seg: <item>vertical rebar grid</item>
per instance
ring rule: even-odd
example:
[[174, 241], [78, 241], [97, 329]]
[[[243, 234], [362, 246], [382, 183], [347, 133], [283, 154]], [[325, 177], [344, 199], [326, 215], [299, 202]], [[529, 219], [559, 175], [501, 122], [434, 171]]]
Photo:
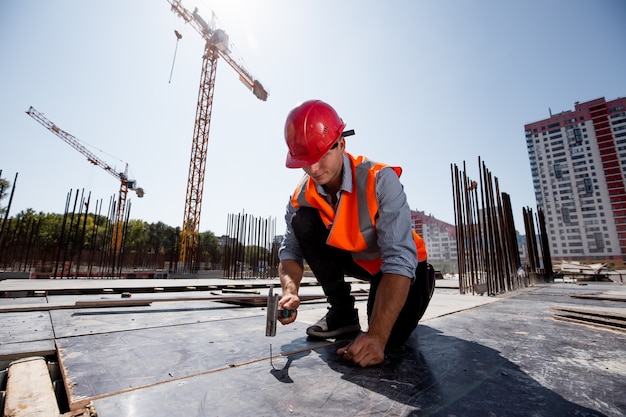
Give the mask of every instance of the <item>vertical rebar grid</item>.
[[278, 263], [276, 241], [275, 236], [276, 220], [272, 218], [262, 219], [244, 213], [236, 215], [229, 213], [227, 224], [227, 239], [224, 243], [223, 270], [223, 276], [232, 279], [260, 278], [264, 279], [273, 277], [277, 268]]
[[465, 162], [461, 171], [455, 164], [451, 164], [451, 169], [455, 222], [457, 237], [457, 252], [459, 275], [459, 289], [461, 294], [468, 293], [494, 295], [530, 285], [526, 274], [519, 273], [521, 264], [509, 194], [500, 192], [498, 178], [493, 176], [479, 156], [478, 161], [480, 174], [478, 180], [472, 180], [467, 174]]

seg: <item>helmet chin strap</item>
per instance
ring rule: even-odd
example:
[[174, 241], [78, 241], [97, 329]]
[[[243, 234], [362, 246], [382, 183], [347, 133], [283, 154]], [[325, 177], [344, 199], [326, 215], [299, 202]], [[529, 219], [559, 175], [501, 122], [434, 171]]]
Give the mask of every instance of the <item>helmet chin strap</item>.
[[344, 137], [355, 135], [355, 133], [354, 129], [350, 129], [352, 130], [349, 130], [342, 132], [341, 136]]

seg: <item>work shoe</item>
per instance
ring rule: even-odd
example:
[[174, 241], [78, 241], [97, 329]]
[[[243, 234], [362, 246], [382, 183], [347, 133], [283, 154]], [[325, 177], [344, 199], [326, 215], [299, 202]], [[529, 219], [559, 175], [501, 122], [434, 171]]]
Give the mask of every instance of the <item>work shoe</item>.
[[329, 307], [326, 315], [315, 324], [307, 328], [306, 333], [310, 336], [323, 339], [334, 338], [345, 335], [359, 332], [361, 328], [359, 323], [358, 310], [356, 309], [340, 310], [336, 308]]

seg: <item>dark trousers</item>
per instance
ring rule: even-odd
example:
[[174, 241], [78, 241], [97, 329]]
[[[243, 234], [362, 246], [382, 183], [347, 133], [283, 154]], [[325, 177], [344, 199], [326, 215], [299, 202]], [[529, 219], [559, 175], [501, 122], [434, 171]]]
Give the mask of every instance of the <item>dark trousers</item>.
[[[316, 209], [301, 206], [292, 219], [293, 230], [306, 260], [316, 278], [322, 287], [330, 305], [340, 311], [347, 311], [354, 308], [354, 298], [351, 294], [351, 285], [344, 280], [344, 275], [348, 275], [371, 282], [367, 308], [368, 321], [371, 316], [378, 287], [382, 278], [382, 272], [373, 275], [354, 262], [350, 252], [333, 247], [326, 244], [329, 232]], [[392, 330], [387, 346], [391, 348], [400, 346], [408, 339], [426, 310], [434, 290], [434, 269], [424, 260], [418, 264], [416, 271], [416, 278], [411, 285], [407, 299]]]

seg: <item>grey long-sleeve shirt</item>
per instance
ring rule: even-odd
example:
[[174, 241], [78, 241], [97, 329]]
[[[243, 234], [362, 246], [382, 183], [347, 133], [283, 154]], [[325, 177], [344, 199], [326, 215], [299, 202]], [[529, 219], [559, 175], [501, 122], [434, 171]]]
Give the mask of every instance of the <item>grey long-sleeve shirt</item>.
[[[381, 269], [383, 273], [387, 273], [403, 275], [413, 279], [418, 262], [416, 249], [412, 234], [412, 228], [410, 210], [403, 187], [393, 169], [388, 167], [381, 170], [377, 177], [376, 190], [379, 208], [378, 216], [376, 223], [377, 243], [381, 250], [382, 264]], [[292, 228], [291, 219], [298, 209], [292, 205], [290, 198], [286, 211], [286, 232], [281, 246], [279, 250], [279, 257], [281, 261], [288, 259], [294, 260], [302, 264], [304, 258]], [[340, 190], [337, 194], [337, 202], [341, 197], [342, 192], [353, 192], [353, 180], [349, 157], [344, 153], [343, 158], [344, 166], [342, 184]], [[329, 194], [324, 190], [323, 186], [317, 185], [317, 190], [327, 201], [331, 201]]]

